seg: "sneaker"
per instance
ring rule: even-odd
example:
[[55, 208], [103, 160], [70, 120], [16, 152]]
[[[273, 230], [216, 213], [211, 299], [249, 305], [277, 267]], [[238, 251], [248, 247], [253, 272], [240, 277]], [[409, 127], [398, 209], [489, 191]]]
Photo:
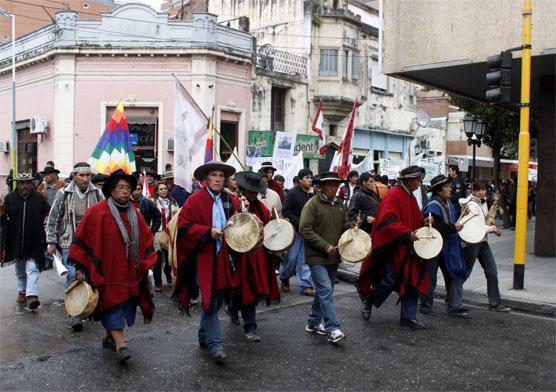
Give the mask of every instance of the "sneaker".
[[308, 296], [314, 296], [315, 294], [315, 290], [312, 288], [304, 288], [301, 293], [301, 295]]
[[308, 324], [306, 325], [305, 330], [307, 332], [311, 333], [315, 333], [319, 335], [326, 335], [326, 331], [323, 324], [321, 322], [319, 325], [315, 326], [311, 326]]
[[131, 357], [131, 353], [129, 349], [125, 346], [123, 346], [116, 351], [116, 355], [118, 360], [121, 364], [126, 364], [127, 362]]
[[282, 281], [281, 284], [281, 290], [286, 293], [290, 292], [290, 287], [288, 283]]
[[339, 329], [335, 329], [337, 330], [334, 330], [328, 334], [328, 342], [331, 343], [336, 343], [345, 338], [345, 336], [343, 332]]
[[511, 308], [507, 306], [500, 304], [499, 304], [495, 306], [489, 306], [489, 310], [501, 312], [510, 312], [511, 310]]
[[116, 346], [113, 338], [111, 337], [113, 336], [104, 336], [102, 340], [102, 348], [107, 349], [111, 349], [112, 351], [116, 351]]
[[400, 326], [408, 327], [414, 330], [420, 330], [427, 329], [426, 325], [413, 319], [406, 319], [402, 318], [401, 320], [400, 318]]
[[249, 332], [245, 334], [247, 341], [252, 342], [259, 342], [261, 339], [261, 337], [253, 332]]
[[362, 318], [366, 321], [369, 321], [371, 317], [372, 311], [372, 305], [370, 306], [366, 304], [365, 304], [361, 310], [361, 314]]
[[463, 318], [467, 317], [469, 312], [467, 308], [461, 307], [463, 308], [448, 310], [448, 315], [456, 317], [463, 317]]
[[215, 353], [211, 354], [212, 360], [218, 363], [224, 361], [227, 357], [223, 350], [219, 350], [221, 351], [216, 351]]
[[36, 296], [30, 296], [28, 297], [27, 298], [27, 304], [25, 307], [26, 310], [31, 311], [35, 311], [39, 308], [40, 304], [40, 302]]
[[25, 293], [18, 293], [16, 300], [16, 301], [19, 305], [23, 305], [26, 304], [26, 298]]

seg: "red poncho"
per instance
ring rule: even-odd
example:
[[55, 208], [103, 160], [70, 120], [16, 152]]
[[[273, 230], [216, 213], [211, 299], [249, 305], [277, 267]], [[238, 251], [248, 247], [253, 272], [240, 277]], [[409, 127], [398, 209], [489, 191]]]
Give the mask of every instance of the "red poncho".
[[[239, 288], [242, 295], [242, 303], [245, 304], [255, 302], [262, 297], [266, 298], [267, 305], [272, 300], [279, 300], [280, 296], [275, 271], [275, 262], [274, 255], [270, 254], [262, 245], [258, 250], [252, 253], [242, 254], [235, 254], [236, 265], [238, 274], [240, 279]], [[249, 201], [249, 212], [257, 216], [264, 226], [270, 219], [270, 213], [264, 204], [256, 199], [253, 201]]]
[[[148, 286], [147, 272], [156, 262], [157, 255], [153, 246], [153, 236], [149, 226], [145, 222], [140, 212], [136, 210], [139, 235], [139, 263], [135, 265], [132, 248], [128, 252], [128, 257], [126, 257], [126, 246], [116, 222], [111, 213], [106, 199], [88, 208], [78, 228], [69, 251], [69, 259], [80, 267], [87, 275], [91, 284], [99, 290], [99, 301], [95, 312], [97, 316], [104, 311], [123, 303], [133, 297], [137, 297], [145, 319], [151, 320], [153, 307]], [[120, 215], [131, 239], [131, 226], [125, 211]]]
[[359, 292], [363, 297], [370, 294], [371, 285], [376, 286], [385, 275], [384, 260], [384, 255], [388, 253], [392, 254], [395, 274], [397, 280], [396, 284], [400, 297], [404, 297], [410, 287], [416, 289], [420, 293], [426, 295], [428, 291], [429, 281], [425, 263], [420, 261], [413, 253], [409, 234], [422, 226], [422, 216], [415, 197], [400, 186], [396, 186], [387, 193], [380, 204], [372, 232], [373, 248], [371, 255], [362, 263], [358, 283]]
[[[190, 300], [200, 287], [204, 309], [208, 310], [212, 303], [212, 295], [215, 290], [227, 289], [237, 287], [238, 279], [232, 268], [232, 264], [226, 242], [222, 241], [220, 252], [216, 255], [216, 240], [211, 238], [212, 220], [212, 212], [214, 201], [206, 189], [201, 189], [190, 196], [180, 211], [178, 219], [177, 250], [177, 263], [176, 286], [174, 294], [182, 307], [188, 310]], [[239, 209], [239, 199], [223, 191], [222, 198], [226, 219]]]

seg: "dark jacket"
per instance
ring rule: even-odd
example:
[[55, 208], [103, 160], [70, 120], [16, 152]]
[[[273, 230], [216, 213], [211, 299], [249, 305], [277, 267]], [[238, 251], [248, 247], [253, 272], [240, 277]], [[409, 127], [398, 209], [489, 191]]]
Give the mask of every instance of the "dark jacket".
[[283, 206], [283, 216], [289, 220], [296, 229], [299, 232], [299, 221], [301, 214], [302, 210], [305, 205], [313, 195], [313, 193], [306, 192], [298, 185], [290, 190], [287, 194]]
[[185, 203], [187, 199], [190, 195], [190, 193], [182, 187], [178, 185], [175, 185], [171, 191], [170, 196], [175, 199], [179, 207], [182, 207]]
[[39, 269], [42, 270], [44, 266], [44, 254], [46, 246], [44, 224], [50, 208], [45, 198], [38, 192], [32, 191], [28, 198], [23, 200], [18, 191], [8, 194], [5, 198], [5, 212], [1, 219], [2, 228], [1, 249], [4, 256], [2, 260], [8, 262], [18, 259], [26, 259], [30, 258], [34, 259]]
[[374, 191], [362, 187], [358, 192], [357, 190], [349, 202], [348, 215], [350, 221], [355, 220], [359, 215], [362, 222], [360, 228], [370, 234], [373, 226], [367, 222], [367, 217], [376, 217], [379, 205], [378, 196]]
[[[465, 183], [461, 177], [457, 176], [457, 177], [453, 178], [451, 184], [451, 188], [452, 192], [450, 198], [456, 210], [459, 216], [460, 211], [459, 198], [466, 198], [467, 195]], [[423, 200], [423, 201], [425, 205], [425, 200]]]
[[143, 197], [139, 203], [139, 209], [145, 221], [150, 227], [152, 234], [156, 233], [159, 229], [161, 224], [161, 218], [162, 220], [161, 214], [159, 210], [154, 202], [148, 199]]
[[304, 241], [305, 263], [311, 265], [329, 265], [339, 263], [340, 259], [338, 253], [330, 257], [326, 251], [328, 245], [337, 246], [339, 239], [343, 232], [351, 227], [351, 223], [348, 218], [346, 209], [341, 199], [337, 198], [331, 204], [323, 194], [319, 193], [307, 203], [303, 209], [300, 220], [299, 231]]

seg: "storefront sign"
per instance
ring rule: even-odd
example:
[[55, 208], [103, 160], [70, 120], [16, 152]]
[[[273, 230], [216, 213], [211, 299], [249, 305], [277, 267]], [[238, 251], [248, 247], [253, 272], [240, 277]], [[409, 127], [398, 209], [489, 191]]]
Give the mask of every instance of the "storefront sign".
[[273, 155], [274, 141], [274, 133], [271, 131], [249, 131], [249, 144], [254, 145], [259, 147], [261, 156], [265, 157], [269, 157]]
[[318, 137], [311, 135], [298, 134], [296, 138], [296, 142], [294, 151], [294, 155], [298, 155], [300, 151], [303, 152], [304, 158], [307, 159], [320, 159], [321, 157], [318, 151]]

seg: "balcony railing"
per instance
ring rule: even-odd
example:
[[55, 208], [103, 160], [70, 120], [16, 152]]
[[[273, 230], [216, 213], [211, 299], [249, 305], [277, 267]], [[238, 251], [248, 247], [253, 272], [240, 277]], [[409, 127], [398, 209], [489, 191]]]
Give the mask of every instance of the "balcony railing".
[[257, 46], [257, 55], [256, 64], [257, 68], [295, 76], [307, 77], [307, 57], [290, 53], [288, 52], [277, 50], [268, 45]]

